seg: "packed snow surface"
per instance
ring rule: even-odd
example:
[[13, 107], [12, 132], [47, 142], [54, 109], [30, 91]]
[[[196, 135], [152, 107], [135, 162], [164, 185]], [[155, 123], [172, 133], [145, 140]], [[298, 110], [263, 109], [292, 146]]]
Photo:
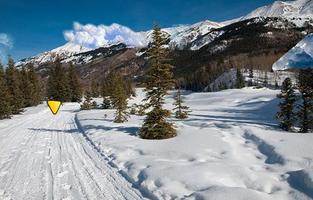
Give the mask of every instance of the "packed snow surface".
[[296, 69], [313, 68], [313, 34], [311, 34], [307, 36], [294, 47], [290, 50], [284, 55], [276, 62], [273, 65], [273, 70], [277, 70]]
[[[71, 103], [63, 105], [58, 115], [53, 116], [45, 105], [27, 109], [24, 115], [15, 116], [11, 119], [0, 121], [0, 199], [131, 199], [195, 199], [222, 200], [228, 199], [245, 200], [257, 199], [264, 200], [278, 199], [289, 200], [305, 200], [313, 198], [313, 134], [300, 134], [281, 131], [277, 126], [274, 116], [277, 110], [277, 90], [244, 88], [211, 93], [183, 93], [186, 103], [192, 111], [189, 118], [185, 120], [171, 119], [178, 131], [177, 137], [165, 140], [142, 140], [137, 135], [144, 117], [132, 115], [128, 122], [120, 124], [113, 123], [114, 110], [100, 110], [79, 111], [79, 105]], [[130, 100], [130, 106], [134, 103], [141, 104], [144, 93], [138, 88], [136, 98]], [[168, 108], [173, 108], [173, 91], [166, 99]]]
[[54, 199], [58, 200], [101, 199], [105, 200], [114, 199], [143, 199], [139, 191], [131, 186], [131, 185], [117, 170], [113, 169], [85, 138], [75, 122], [75, 113], [79, 108], [79, 104], [64, 104], [60, 110], [58, 115], [53, 116], [48, 107], [43, 105], [30, 109], [22, 116], [15, 116], [13, 119], [0, 121], [0, 200], [31, 200]]

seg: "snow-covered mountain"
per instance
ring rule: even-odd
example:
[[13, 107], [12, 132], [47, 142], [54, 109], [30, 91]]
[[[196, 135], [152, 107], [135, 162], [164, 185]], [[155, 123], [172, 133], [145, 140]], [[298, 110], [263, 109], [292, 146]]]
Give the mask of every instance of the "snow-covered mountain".
[[273, 66], [273, 70], [282, 70], [291, 69], [296, 68], [294, 69], [309, 68], [313, 68], [313, 34], [311, 34], [307, 36], [288, 52], [276, 62], [275, 62]]
[[[172, 48], [183, 49], [187, 47], [187, 45], [191, 43], [201, 36], [206, 34], [211, 31], [218, 28], [222, 27], [222, 25], [218, 23], [207, 20], [191, 25], [182, 25], [175, 27], [165, 28], [161, 30], [169, 34], [170, 41], [168, 45]], [[28, 63], [32, 63], [36, 66], [53, 61], [57, 56], [60, 57], [63, 62], [67, 62], [71, 61], [80, 64], [75, 61], [79, 60], [83, 60], [88, 62], [89, 58], [80, 58], [77, 55], [87, 51], [95, 50], [95, 48], [86, 47], [72, 42], [69, 42], [64, 45], [55, 49], [40, 54], [30, 58], [24, 59], [16, 63], [17, 67]], [[140, 40], [142, 44], [148, 44], [151, 40], [151, 36], [152, 30], [144, 32], [138, 32], [141, 33], [136, 36], [141, 36], [141, 38], [136, 38]], [[198, 49], [204, 45], [208, 43], [208, 40], [193, 46], [192, 49], [194, 50]], [[121, 42], [118, 42], [103, 46], [103, 47], [108, 48], [115, 45], [119, 44]], [[128, 47], [134, 47], [133, 45]]]
[[[291, 26], [304, 27], [307, 23], [313, 25], [313, 0], [297, 0], [293, 1], [276, 1], [272, 4], [258, 8], [247, 15], [239, 18], [220, 23], [214, 22], [207, 20], [190, 25], [181, 25], [174, 27], [161, 29], [165, 32], [169, 34], [169, 46], [173, 49], [183, 50], [181, 49], [198, 50], [205, 46], [210, 44], [226, 32], [222, 29], [228, 25], [249, 19], [255, 18], [256, 23], [260, 23], [259, 20], [264, 21], [266, 17], [276, 17], [284, 20], [273, 20], [268, 23], [276, 23], [275, 26], [272, 24], [267, 25], [282, 29], [284, 29], [284, 26]], [[74, 27], [75, 31], [66, 32], [66, 37], [69, 42], [62, 46], [52, 50], [40, 54], [33, 57], [21, 60], [15, 65], [20, 66], [29, 63], [33, 63], [36, 67], [53, 61], [58, 55], [64, 63], [71, 61], [77, 64], [84, 64], [92, 61], [92, 57], [81, 57], [80, 54], [84, 52], [92, 51], [100, 47], [109, 48], [122, 42], [132, 48], [137, 46], [133, 44], [140, 44], [139, 49], [149, 44], [151, 40], [151, 35], [152, 31], [140, 32], [135, 32], [128, 28], [121, 25], [113, 24], [110, 26], [106, 26], [82, 25], [78, 23], [74, 23]], [[85, 32], [87, 35], [87, 42], [94, 41], [98, 41], [96, 46], [90, 45], [85, 45], [84, 40], [86, 38], [76, 40], [75, 36], [84, 35]], [[229, 41], [225, 40], [226, 43], [216, 49], [218, 50], [226, 48]], [[285, 23], [286, 20], [292, 24]], [[106, 34], [104, 39], [102, 34]], [[246, 23], [254, 23], [249, 21]], [[126, 41], [130, 42], [128, 45]], [[104, 47], [102, 43], [106, 44]]]
[[273, 17], [294, 18], [313, 18], [313, 0], [296, 0], [292, 1], [276, 1], [272, 4], [268, 5], [258, 8], [247, 15], [239, 19], [242, 19], [240, 20], [247, 19], [258, 17]]
[[92, 50], [91, 48], [87, 48], [77, 44], [71, 43], [66, 43], [65, 45], [61, 46], [50, 51], [44, 52], [40, 54], [33, 57], [28, 58], [21, 60], [15, 64], [18, 66], [30, 63], [34, 64], [36, 66], [46, 63], [54, 61], [54, 59], [58, 56], [61, 58], [67, 58], [75, 55], [81, 53], [86, 52]]

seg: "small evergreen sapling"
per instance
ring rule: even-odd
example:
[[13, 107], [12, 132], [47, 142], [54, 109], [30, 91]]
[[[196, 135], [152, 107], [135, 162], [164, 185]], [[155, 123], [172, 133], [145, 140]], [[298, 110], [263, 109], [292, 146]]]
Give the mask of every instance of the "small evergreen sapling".
[[175, 97], [175, 104], [174, 102], [175, 107], [174, 110], [176, 110], [175, 113], [175, 117], [178, 119], [184, 119], [188, 118], [188, 114], [190, 113], [189, 107], [188, 107], [182, 104], [184, 103], [183, 98], [181, 95], [181, 91], [179, 88]]
[[242, 74], [240, 69], [238, 67], [236, 70], [236, 82], [235, 87], [239, 89], [245, 87], [245, 83], [244, 78]]
[[277, 119], [278, 119], [280, 123], [280, 127], [284, 130], [289, 131], [291, 131], [292, 127], [294, 124], [296, 115], [294, 112], [294, 105], [296, 101], [296, 97], [292, 82], [290, 78], [286, 78], [282, 84], [281, 92], [278, 96], [281, 100], [280, 105], [279, 103], [280, 110], [277, 114]]

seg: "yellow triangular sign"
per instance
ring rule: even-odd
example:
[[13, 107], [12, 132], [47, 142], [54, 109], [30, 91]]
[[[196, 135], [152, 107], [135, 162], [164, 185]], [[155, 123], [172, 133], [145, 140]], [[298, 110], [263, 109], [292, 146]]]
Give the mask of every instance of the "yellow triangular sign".
[[61, 101], [48, 100], [47, 103], [52, 113], [55, 115], [57, 114], [61, 105]]

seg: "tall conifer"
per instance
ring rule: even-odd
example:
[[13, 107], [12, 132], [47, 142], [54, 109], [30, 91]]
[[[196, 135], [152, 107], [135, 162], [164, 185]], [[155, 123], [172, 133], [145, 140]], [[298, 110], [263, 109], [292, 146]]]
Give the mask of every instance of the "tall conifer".
[[307, 70], [302, 70], [299, 72], [298, 81], [298, 87], [301, 94], [301, 98], [302, 102], [299, 106], [299, 110], [298, 114], [300, 123], [300, 132], [302, 133], [306, 133], [313, 128], [313, 74], [312, 69], [305, 69]]
[[165, 46], [167, 39], [166, 35], [162, 32], [159, 26], [155, 26], [152, 35], [152, 42], [148, 51], [149, 55], [149, 71], [147, 72], [145, 93], [146, 91], [146, 99], [147, 103], [146, 107], [152, 109], [148, 112], [140, 131], [140, 136], [145, 139], [163, 139], [170, 138], [176, 136], [176, 131], [171, 123], [167, 121], [167, 118], [170, 117], [171, 113], [169, 110], [163, 108], [164, 103], [164, 98], [168, 90], [172, 88], [173, 84], [173, 79], [172, 66], [168, 62], [168, 50]]
[[68, 72], [68, 77], [69, 87], [71, 99], [72, 102], [80, 102], [82, 97], [82, 92], [81, 83], [80, 85], [79, 79], [77, 75], [76, 68], [72, 65], [74, 64], [70, 64], [70, 66]]
[[15, 114], [21, 113], [24, 102], [23, 95], [21, 90], [20, 73], [15, 67], [14, 60], [10, 57], [9, 56], [8, 62], [8, 66], [6, 69], [6, 81], [8, 88], [9, 93], [11, 98], [10, 100], [10, 104], [12, 109], [12, 113]]
[[8, 91], [8, 88], [6, 83], [5, 76], [2, 64], [0, 62], [0, 119], [2, 119], [10, 117], [11, 113], [10, 98], [11, 100], [10, 95]]
[[296, 101], [296, 97], [292, 82], [290, 78], [286, 78], [282, 84], [281, 92], [278, 96], [281, 100], [280, 105], [279, 103], [280, 110], [277, 114], [277, 118], [280, 122], [280, 126], [283, 130], [290, 131], [292, 127], [294, 124], [296, 115], [294, 112], [294, 104]]

